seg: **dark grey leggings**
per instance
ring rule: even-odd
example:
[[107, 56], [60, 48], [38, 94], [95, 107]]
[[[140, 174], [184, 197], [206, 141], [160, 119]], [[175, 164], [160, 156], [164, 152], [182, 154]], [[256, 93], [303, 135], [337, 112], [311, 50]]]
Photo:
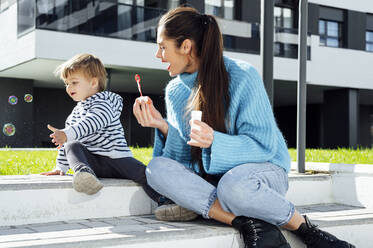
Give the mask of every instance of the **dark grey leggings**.
[[92, 169], [98, 178], [113, 178], [128, 179], [132, 180], [137, 183], [141, 184], [144, 190], [150, 198], [158, 203], [160, 199], [161, 195], [159, 194], [150, 187], [147, 182], [145, 173], [146, 167], [144, 164], [132, 157], [129, 157], [114, 159], [104, 156], [92, 154], [82, 143], [76, 141], [65, 143], [65, 154], [67, 159], [70, 166], [74, 171], [78, 168], [83, 168], [81, 167], [87, 166]]

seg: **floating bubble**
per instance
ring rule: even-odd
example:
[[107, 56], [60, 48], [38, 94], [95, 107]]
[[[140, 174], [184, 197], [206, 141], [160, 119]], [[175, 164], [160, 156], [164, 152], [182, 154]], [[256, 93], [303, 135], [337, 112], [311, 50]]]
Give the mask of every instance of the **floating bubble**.
[[28, 103], [31, 103], [33, 100], [33, 96], [30, 94], [25, 94], [24, 97], [24, 101]]
[[18, 98], [16, 96], [12, 95], [13, 96], [9, 96], [8, 101], [8, 103], [12, 105], [16, 105], [18, 102]]
[[4, 135], [9, 136], [13, 136], [15, 134], [16, 130], [15, 126], [13, 124], [9, 123], [5, 124], [4, 123], [3, 130]]

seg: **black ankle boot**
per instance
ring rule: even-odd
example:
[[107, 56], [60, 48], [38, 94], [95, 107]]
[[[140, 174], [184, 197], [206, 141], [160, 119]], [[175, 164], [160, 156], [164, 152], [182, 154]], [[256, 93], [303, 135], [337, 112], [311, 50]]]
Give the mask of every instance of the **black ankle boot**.
[[323, 231], [317, 228], [317, 226], [311, 223], [307, 216], [303, 215], [306, 221], [306, 223], [301, 224], [301, 226], [295, 231], [292, 232], [299, 237], [300, 237], [307, 246], [307, 248], [355, 248], [355, 246], [344, 241], [340, 240], [333, 235], [325, 231]]
[[240, 232], [240, 236], [244, 239], [245, 248], [249, 248], [253, 247], [258, 248], [290, 248], [290, 246], [287, 242], [285, 238], [277, 226], [271, 224], [264, 221], [258, 219], [241, 216], [237, 216], [232, 222], [232, 226]]

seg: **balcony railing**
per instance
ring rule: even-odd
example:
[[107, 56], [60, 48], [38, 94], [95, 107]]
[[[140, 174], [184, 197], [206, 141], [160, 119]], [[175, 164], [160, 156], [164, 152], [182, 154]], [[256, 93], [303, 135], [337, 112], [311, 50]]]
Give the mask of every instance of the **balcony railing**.
[[[161, 15], [167, 11], [166, 9], [153, 8], [117, 3], [117, 0], [60, 0], [56, 1], [44, 0], [18, 0], [18, 36], [23, 35], [31, 30], [38, 29], [79, 34], [83, 34], [122, 39], [139, 41], [152, 42], [156, 42], [156, 29], [158, 21]], [[219, 21], [225, 27], [222, 27], [225, 49], [231, 51], [259, 54], [260, 50], [259, 23], [246, 23], [241, 21], [227, 20], [224, 19]], [[237, 27], [244, 29], [237, 32]]]
[[143, 41], [155, 42], [156, 38], [156, 28], [159, 17], [167, 10], [123, 4], [119, 4], [112, 0], [98, 0], [84, 1], [62, 0], [58, 1], [40, 0], [19, 0], [18, 13], [18, 18], [19, 22], [18, 33], [20, 35], [31, 29], [40, 29], [71, 33], [84, 34], [115, 38]]
[[[298, 56], [298, 29], [293, 28], [275, 27], [274, 46], [274, 55], [280, 57], [293, 58], [297, 58]], [[310, 45], [310, 35], [308, 35], [307, 42], [307, 59], [310, 60], [311, 58], [310, 54], [311, 50]]]

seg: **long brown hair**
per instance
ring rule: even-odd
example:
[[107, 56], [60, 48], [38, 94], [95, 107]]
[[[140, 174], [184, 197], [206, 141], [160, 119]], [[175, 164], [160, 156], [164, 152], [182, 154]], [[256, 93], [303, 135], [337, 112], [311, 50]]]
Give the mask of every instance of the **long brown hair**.
[[[216, 20], [213, 16], [199, 13], [196, 9], [188, 7], [180, 7], [171, 10], [161, 17], [158, 27], [163, 26], [165, 36], [176, 41], [177, 47], [180, 47], [183, 41], [187, 39], [194, 41], [195, 53], [199, 60], [199, 64], [196, 89], [194, 89], [195, 95], [192, 100], [191, 104], [193, 109], [203, 111], [202, 120], [215, 130], [226, 133], [225, 116], [229, 107], [229, 78], [224, 64], [223, 53], [223, 39]], [[192, 147], [192, 160], [199, 162], [200, 172], [203, 176], [205, 173], [201, 161], [201, 148]]]

